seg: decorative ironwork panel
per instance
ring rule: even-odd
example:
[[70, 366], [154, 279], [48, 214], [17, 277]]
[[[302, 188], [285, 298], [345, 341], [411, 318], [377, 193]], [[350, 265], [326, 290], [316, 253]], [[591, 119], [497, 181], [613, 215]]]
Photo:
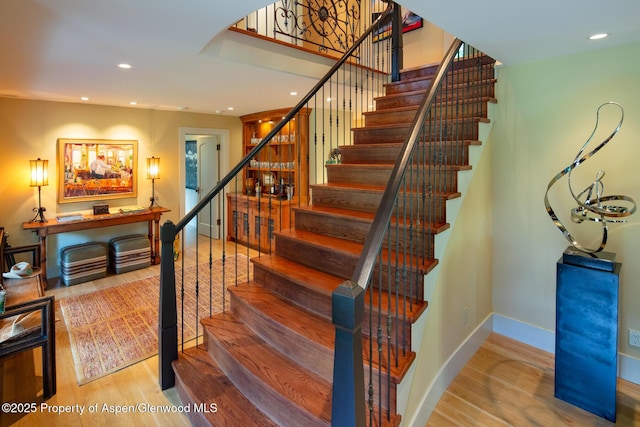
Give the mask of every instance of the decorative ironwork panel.
[[305, 44], [312, 44], [318, 46], [319, 51], [324, 52], [335, 51], [343, 54], [359, 37], [361, 29], [361, 0], [316, 0], [298, 1], [284, 0], [274, 10], [274, 35], [279, 34], [288, 36]]

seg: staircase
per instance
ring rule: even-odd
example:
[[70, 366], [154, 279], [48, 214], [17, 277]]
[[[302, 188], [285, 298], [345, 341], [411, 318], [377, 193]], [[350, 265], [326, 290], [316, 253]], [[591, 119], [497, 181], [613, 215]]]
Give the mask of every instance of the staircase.
[[[352, 274], [390, 174], [418, 107], [436, 70], [436, 65], [403, 71], [401, 81], [386, 85], [386, 94], [376, 100], [376, 111], [365, 114], [365, 126], [353, 130], [354, 144], [340, 147], [343, 162], [326, 166], [328, 183], [312, 186], [312, 202], [308, 207], [295, 208], [295, 228], [276, 233], [275, 254], [252, 258], [254, 273], [252, 281], [230, 289], [231, 311], [202, 320], [205, 346], [184, 350], [173, 364], [180, 398], [199, 410], [188, 413], [193, 425], [238, 426], [255, 425], [326, 426], [331, 424], [331, 402], [335, 327], [331, 323], [332, 292]], [[433, 221], [428, 227], [434, 234], [446, 230], [446, 201], [461, 196], [457, 187], [457, 173], [469, 169], [469, 146], [481, 144], [477, 139], [479, 123], [487, 122], [487, 103], [493, 102], [493, 59], [482, 57], [474, 61], [481, 61], [482, 73], [462, 73], [454, 81], [458, 98], [447, 100], [447, 107], [430, 120], [440, 134], [466, 135], [460, 143], [434, 146], [428, 157], [439, 164], [438, 174], [429, 177], [442, 191], [433, 195]], [[369, 334], [376, 335], [367, 322], [363, 323], [363, 354], [366, 375], [373, 357], [374, 402], [382, 407], [373, 410], [374, 424], [395, 426], [400, 424], [396, 398], [397, 386], [403, 380], [415, 357], [410, 345], [412, 325], [426, 309], [428, 303], [423, 300], [423, 277], [437, 264], [431, 243], [427, 259], [416, 265], [410, 303], [395, 302], [393, 293], [382, 292], [371, 286], [367, 289], [365, 315], [378, 313], [378, 300], [385, 300], [381, 307], [397, 307], [405, 313], [390, 342], [405, 342], [407, 351], [399, 351], [396, 364], [382, 359], [383, 372], [378, 373], [378, 354], [388, 355], [386, 347], [370, 354]], [[394, 243], [405, 238], [404, 224], [395, 225], [384, 253], [392, 257]], [[418, 201], [423, 182], [416, 184], [416, 193], [409, 195], [410, 204]], [[379, 387], [378, 380], [385, 381], [390, 378], [390, 386]], [[370, 296], [375, 305], [369, 306]]]

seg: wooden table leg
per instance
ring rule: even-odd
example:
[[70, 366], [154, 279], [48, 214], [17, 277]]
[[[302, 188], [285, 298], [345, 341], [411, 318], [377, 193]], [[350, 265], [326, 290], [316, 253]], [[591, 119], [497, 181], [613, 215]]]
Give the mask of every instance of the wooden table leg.
[[40, 265], [41, 271], [40, 275], [42, 281], [45, 285], [44, 289], [46, 289], [47, 277], [47, 273], [46, 269], [47, 265], [47, 254], [46, 235], [39, 235], [40, 253]]
[[159, 264], [160, 262], [160, 232], [160, 228], [159, 224], [160, 218], [158, 218], [154, 220], [155, 224], [155, 253], [154, 264]]
[[155, 259], [157, 250], [154, 247], [153, 225], [153, 220], [149, 220], [148, 223], [148, 237], [150, 245], [150, 257], [151, 257], [150, 261], [152, 265], [156, 264]]

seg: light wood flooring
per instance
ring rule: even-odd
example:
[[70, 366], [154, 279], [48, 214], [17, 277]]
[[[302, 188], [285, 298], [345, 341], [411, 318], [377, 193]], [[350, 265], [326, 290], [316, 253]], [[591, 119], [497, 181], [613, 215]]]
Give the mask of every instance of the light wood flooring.
[[449, 386], [437, 405], [427, 425], [428, 427], [471, 426], [614, 426], [640, 426], [640, 386], [623, 380], [618, 379], [617, 423], [613, 423], [580, 409], [554, 397], [554, 355], [494, 333], [486, 341]]
[[[62, 315], [57, 306], [56, 319], [57, 394], [45, 402], [50, 410], [62, 408], [69, 412], [61, 414], [42, 410], [40, 354], [38, 350], [0, 360], [2, 379], [0, 386], [0, 402], [37, 403], [37, 412], [26, 414], [8, 414], [0, 412], [0, 426], [118, 426], [122, 425], [151, 426], [190, 426], [187, 416], [177, 413], [154, 413], [149, 410], [180, 404], [175, 388], [161, 392], [158, 382], [158, 358], [155, 356], [100, 379], [78, 387], [68, 336]], [[428, 423], [428, 427], [467, 426], [607, 426], [613, 424], [572, 406], [553, 397], [553, 355], [493, 333], [445, 392]], [[55, 294], [57, 299], [158, 274], [159, 265], [148, 268], [70, 287], [54, 285], [47, 292]], [[618, 426], [640, 426], [640, 386], [620, 380], [618, 395]], [[102, 410], [105, 405], [114, 409], [139, 406], [136, 411], [118, 414]], [[200, 256], [208, 256], [208, 241], [200, 244], [201, 250]], [[97, 404], [98, 411], [94, 413], [87, 412]], [[219, 244], [214, 246], [214, 254], [221, 250]], [[84, 407], [83, 415], [77, 411]]]
[[[159, 274], [159, 264], [148, 268], [118, 275], [111, 274], [106, 278], [67, 287], [55, 282], [50, 283], [47, 293], [56, 295], [56, 347], [57, 369], [57, 393], [46, 402], [42, 400], [41, 354], [39, 349], [0, 359], [0, 403], [37, 403], [37, 409], [35, 413], [10, 414], [0, 411], [0, 426], [125, 426], [191, 426], [186, 415], [179, 413], [153, 413], [154, 409], [182, 405], [174, 388], [162, 392], [158, 380], [158, 357], [154, 356], [107, 376], [79, 386], [77, 382], [67, 329], [58, 302], [61, 298], [93, 291]], [[200, 239], [200, 259], [207, 260], [209, 253], [209, 239]], [[213, 258], [220, 256], [222, 243], [214, 241]], [[133, 412], [117, 414], [109, 411], [118, 409], [127, 410], [131, 405]], [[240, 247], [245, 255], [254, 256], [257, 252]], [[227, 254], [236, 249], [234, 244], [227, 243]], [[62, 413], [48, 412], [62, 407], [68, 412]], [[89, 409], [98, 405], [95, 413], [89, 413]], [[195, 247], [190, 239], [185, 246]], [[81, 408], [85, 409], [83, 415], [78, 412]], [[43, 411], [42, 403], [48, 405]]]

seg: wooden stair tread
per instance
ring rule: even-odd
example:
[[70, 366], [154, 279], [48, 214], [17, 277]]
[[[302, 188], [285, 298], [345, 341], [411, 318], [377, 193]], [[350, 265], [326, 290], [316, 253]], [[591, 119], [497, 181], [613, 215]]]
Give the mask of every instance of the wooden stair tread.
[[[373, 171], [376, 170], [393, 170], [396, 164], [380, 163], [372, 163], [368, 164], [364, 163], [342, 163], [338, 164], [330, 164], [326, 165], [326, 169], [343, 168], [354, 168]], [[441, 172], [455, 172], [469, 170], [473, 169], [471, 165], [435, 165], [436, 173]], [[416, 169], [418, 167], [413, 167]]]
[[268, 427], [277, 425], [263, 413], [235, 387], [205, 349], [197, 347], [193, 347], [180, 352], [177, 359], [172, 363], [175, 374], [176, 372], [177, 387], [183, 403], [190, 402], [196, 405], [202, 405], [207, 409], [211, 409], [210, 405], [215, 404], [218, 411], [202, 411], [197, 413], [193, 409], [188, 416], [195, 425], [201, 424], [192, 418], [204, 419], [212, 425], [222, 426], [227, 425], [258, 425]]
[[[268, 269], [274, 274], [282, 277], [286, 277], [297, 285], [317, 293], [325, 295], [327, 298], [331, 298], [333, 291], [339, 286], [346, 281], [346, 279], [329, 273], [323, 272], [276, 255], [255, 257], [251, 259], [252, 262]], [[396, 304], [396, 299], [395, 295], [384, 292], [380, 295], [377, 289], [369, 287], [365, 299], [365, 305], [369, 305], [369, 293], [372, 292], [371, 297], [374, 307], [378, 305], [378, 301], [381, 301], [382, 313], [387, 314], [384, 308], [389, 307], [395, 308]], [[427, 306], [427, 302], [414, 300], [412, 304], [406, 304], [405, 313], [407, 319], [410, 323], [414, 323]]]
[[[346, 191], [360, 193], [376, 193], [380, 194], [384, 193], [385, 187], [383, 186], [367, 185], [363, 184], [331, 183], [326, 183], [324, 184], [314, 184], [310, 185], [310, 188], [334, 188]], [[433, 196], [442, 197], [448, 200], [455, 199], [461, 197], [461, 192], [446, 192], [434, 191]]]
[[[230, 292], [246, 301], [250, 306], [259, 311], [266, 317], [286, 329], [286, 335], [297, 342], [303, 338], [312, 341], [318, 345], [325, 348], [327, 353], [332, 353], [335, 346], [335, 326], [328, 320], [307, 311], [283, 300], [260, 284], [246, 283], [229, 289]], [[391, 379], [393, 383], [398, 384], [406, 373], [415, 357], [415, 353], [408, 351], [404, 356], [399, 350], [397, 363], [391, 363]], [[364, 363], [369, 367], [371, 359], [369, 355], [369, 338], [363, 335], [363, 355]], [[390, 349], [385, 341], [382, 346], [383, 357], [387, 355], [388, 350], [395, 352], [392, 345]], [[386, 357], [383, 361], [383, 373], [387, 371], [389, 363]]]
[[381, 110], [375, 110], [363, 112], [363, 116], [366, 116], [380, 114], [388, 114], [396, 112], [415, 111], [417, 111], [419, 107], [418, 105], [414, 105], [412, 106], [394, 107]]
[[[303, 230], [297, 230], [292, 228], [274, 233], [278, 236], [304, 241], [313, 246], [332, 249], [334, 252], [343, 254], [350, 257], [359, 258], [364, 244], [334, 237]], [[421, 274], [425, 274], [433, 269], [437, 264], [437, 260], [424, 260], [423, 265], [416, 265], [416, 267]], [[383, 260], [391, 257], [395, 258], [393, 251], [382, 248], [382, 256]], [[400, 265], [405, 264], [409, 265], [410, 263], [405, 261], [410, 255], [398, 254]]]
[[[444, 107], [455, 105], [470, 104], [483, 102], [492, 103], [497, 103], [497, 98], [485, 95], [485, 96], [470, 97], [462, 99], [454, 100], [444, 99], [439, 104]], [[373, 99], [377, 101], [388, 100], [410, 96], [422, 95], [426, 95], [427, 89], [417, 90], [405, 92], [395, 93], [379, 96]], [[394, 112], [397, 109], [405, 109], [397, 111], [405, 111], [413, 109], [417, 110], [419, 108], [419, 104], [414, 105], [410, 105], [403, 107], [384, 108], [379, 110], [378, 109], [370, 111], [363, 112], [363, 115], [368, 115], [378, 113]]]
[[421, 89], [417, 90], [409, 91], [404, 92], [388, 94], [389, 95], [383, 95], [375, 97], [374, 100], [385, 99], [398, 98], [402, 98], [406, 96], [422, 95], [426, 94], [427, 90], [425, 89]]
[[216, 340], [229, 354], [248, 374], [263, 384], [275, 393], [310, 416], [328, 425], [331, 419], [331, 384], [316, 374], [294, 363], [288, 358], [271, 348], [266, 342], [256, 335], [232, 314], [226, 313], [221, 313], [208, 318], [204, 318], [201, 322], [204, 328], [211, 331], [210, 340]]
[[[339, 208], [331, 206], [317, 205], [307, 205], [305, 206], [295, 207], [294, 211], [299, 212], [303, 212], [307, 211], [317, 213], [346, 218], [354, 220], [360, 220], [364, 223], [372, 223], [375, 216], [375, 212], [358, 211], [350, 209]], [[449, 223], [439, 223], [432, 225], [431, 229], [435, 234], [439, 234], [449, 228]], [[392, 227], [397, 223], [403, 225], [405, 219], [409, 221], [410, 219], [402, 217], [403, 218], [398, 218], [394, 215], [391, 219]]]
[[[404, 143], [391, 142], [393, 143], [364, 143], [356, 145], [343, 145], [339, 146], [339, 150], [361, 149], [369, 147], [376, 148], [387, 148], [391, 149], [404, 146]], [[460, 144], [469, 145], [482, 145], [482, 142], [478, 140], [445, 140], [437, 142], [432, 141], [424, 143], [423, 144], [427, 146], [433, 146], [431, 145], [447, 147], [450, 145]]]
[[[389, 129], [395, 129], [410, 128], [412, 123], [392, 123], [394, 124], [372, 125], [352, 128], [352, 131], [369, 130], [378, 130], [383, 131]], [[439, 122], [448, 123], [452, 122], [457, 123], [471, 122], [490, 123], [490, 119], [483, 117], [464, 117], [466, 118], [448, 119], [435, 119]]]

